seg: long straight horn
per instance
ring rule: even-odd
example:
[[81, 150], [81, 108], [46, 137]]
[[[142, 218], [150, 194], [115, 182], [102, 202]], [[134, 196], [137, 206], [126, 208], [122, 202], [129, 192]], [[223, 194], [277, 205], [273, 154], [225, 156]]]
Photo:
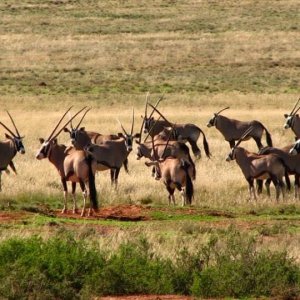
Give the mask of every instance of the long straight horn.
[[216, 113], [218, 115], [225, 110], [229, 109], [231, 107], [227, 107], [220, 110], [220, 111]]
[[146, 97], [145, 110], [145, 114], [144, 118], [147, 118], [147, 110], [149, 99], [150, 94], [151, 93], [147, 92]]
[[295, 114], [294, 111], [296, 108], [296, 107], [298, 104], [300, 100], [300, 96], [299, 98], [295, 104], [290, 114], [291, 115]]
[[[76, 113], [71, 119], [67, 121], [57, 133], [52, 137], [51, 136], [51, 140], [55, 139], [64, 129], [73, 119], [85, 109], [87, 108], [85, 107], [83, 108]], [[50, 139], [47, 140], [50, 141]]]
[[122, 129], [125, 134], [125, 135], [129, 135], [128, 134], [122, 124], [118, 118], [117, 119], [117, 120]]
[[[74, 129], [72, 121], [70, 123], [71, 130], [75, 130]], [[72, 116], [70, 111], [68, 115], [69, 115], [69, 120], [71, 120]]]
[[172, 125], [172, 123], [167, 120], [162, 114], [162, 113], [159, 112], [158, 109], [153, 106], [154, 105], [149, 104], [149, 106], [153, 108], [153, 110], [157, 112], [171, 127]]
[[134, 124], [134, 108], [132, 108], [132, 121], [131, 134], [130, 132], [131, 136], [133, 134]]
[[152, 147], [153, 154], [154, 156], [154, 160], [156, 161], [160, 160], [159, 159], [156, 154], [158, 153], [155, 152], [154, 137], [151, 137]]
[[152, 131], [156, 125], [157, 123], [160, 119], [160, 116], [151, 127], [149, 131], [148, 132], [147, 136], [146, 137], [144, 140], [145, 143], [146, 141], [152, 132]]
[[294, 114], [295, 116], [300, 109], [300, 105], [295, 112], [294, 111], [293, 116]]
[[19, 138], [20, 136], [20, 134], [18, 130], [12, 117], [8, 111], [6, 110], [7, 113], [15, 129], [18, 136]]
[[163, 159], [167, 148], [170, 140], [173, 133], [173, 132], [175, 125], [174, 123], [170, 131], [166, 144], [164, 150], [162, 154], [161, 159]]
[[[154, 106], [156, 108], [157, 108], [159, 104], [164, 98], [164, 93], [161, 97], [160, 95], [160, 98], [159, 98]], [[154, 111], [153, 109], [149, 117], [150, 119], [154, 113]]]
[[5, 125], [1, 122], [0, 121], [0, 125], [1, 125], [14, 137], [16, 137], [16, 135]]
[[56, 126], [49, 136], [47, 140], [49, 141], [52, 137], [55, 132], [61, 123], [63, 119], [66, 115], [71, 109], [73, 106], [71, 106], [64, 114], [61, 118]]
[[236, 145], [234, 146], [236, 147], [250, 134], [253, 130], [253, 126], [250, 127], [246, 130], [238, 141]]
[[83, 115], [81, 119], [77, 125], [75, 129], [77, 130], [81, 124], [83, 120], [86, 115], [91, 109], [92, 108], [88, 108]]

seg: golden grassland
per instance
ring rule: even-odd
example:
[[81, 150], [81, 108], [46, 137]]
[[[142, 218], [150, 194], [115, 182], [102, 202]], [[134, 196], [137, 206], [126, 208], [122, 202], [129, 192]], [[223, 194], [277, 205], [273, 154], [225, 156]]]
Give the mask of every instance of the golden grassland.
[[[196, 162], [198, 175], [195, 184], [196, 191], [194, 205], [206, 205], [223, 208], [237, 204], [246, 204], [248, 199], [247, 183], [235, 162], [227, 163], [225, 159], [230, 150], [229, 145], [215, 128], [207, 128], [206, 124], [215, 112], [227, 104], [233, 108], [223, 113], [230, 117], [242, 120], [259, 119], [271, 132], [275, 146], [283, 146], [293, 143], [294, 139], [291, 130], [283, 130], [284, 121], [283, 113], [288, 111], [293, 104], [294, 99], [282, 102], [281, 98], [291, 98], [286, 96], [272, 96], [275, 108], [269, 108], [268, 95], [259, 99], [249, 96], [247, 105], [244, 95], [234, 94], [224, 98], [220, 95], [220, 105], [190, 105], [186, 107], [182, 104], [179, 108], [176, 99], [174, 104], [171, 95], [167, 95], [165, 100], [161, 103], [161, 110], [171, 122], [182, 123], [192, 122], [196, 124], [205, 132], [213, 156], [210, 160], [205, 157], [202, 144], [202, 136], [197, 143], [202, 149], [202, 159]], [[57, 108], [54, 110], [46, 105], [34, 107], [35, 103], [28, 100], [15, 110], [11, 104], [3, 104], [3, 109], [9, 109], [16, 121], [21, 133], [25, 135], [24, 143], [27, 151], [25, 155], [17, 154], [15, 161], [19, 173], [18, 176], [3, 174], [3, 190], [6, 195], [16, 195], [20, 193], [59, 193], [61, 189], [59, 177], [54, 168], [47, 159], [41, 161], [35, 160], [35, 155], [40, 146], [38, 141], [39, 137], [47, 138], [64, 111], [72, 102], [56, 101]], [[104, 204], [115, 204], [120, 201], [138, 203], [148, 198], [153, 199], [155, 203], [167, 203], [167, 194], [161, 182], [156, 182], [150, 175], [150, 170], [144, 164], [144, 159], [136, 161], [136, 147], [129, 156], [129, 163], [130, 175], [121, 170], [118, 192], [111, 188], [109, 172], [102, 172], [97, 175], [97, 184], [100, 202]], [[92, 109], [88, 114], [83, 123], [87, 130], [93, 130], [103, 133], [118, 133], [121, 129], [116, 120], [117, 116], [129, 131], [131, 124], [131, 105], [94, 105], [89, 101], [83, 101], [81, 105], [77, 102], [73, 112], [85, 105], [91, 105]], [[139, 133], [141, 122], [140, 114], [143, 114], [144, 106], [132, 104], [135, 108], [135, 131]], [[254, 141], [244, 142], [244, 147], [253, 151], [257, 151]], [[59, 137], [59, 142], [69, 144], [69, 136], [64, 132]], [[9, 119], [3, 112], [1, 119], [5, 124], [9, 124]], [[269, 202], [274, 201], [274, 196], [270, 199], [263, 197], [259, 202]], [[144, 103], [145, 95], [139, 95], [140, 102]], [[293, 201], [290, 194], [285, 201]], [[152, 102], [156, 101], [157, 97], [152, 96]], [[177, 204], [181, 198], [177, 195]], [[266, 144], [264, 136], [262, 143]]]

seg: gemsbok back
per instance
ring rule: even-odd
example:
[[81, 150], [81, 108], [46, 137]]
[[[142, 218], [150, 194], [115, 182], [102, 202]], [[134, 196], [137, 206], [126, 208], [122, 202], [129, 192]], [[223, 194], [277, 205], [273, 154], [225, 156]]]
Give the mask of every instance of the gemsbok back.
[[188, 142], [191, 146], [193, 154], [198, 158], [202, 157], [201, 156], [201, 151], [197, 145], [197, 142], [201, 133], [203, 137], [203, 146], [207, 157], [210, 158], [211, 155], [209, 150], [209, 146], [205, 135], [203, 131], [199, 127], [194, 124], [189, 123], [185, 124], [175, 124], [168, 121], [164, 115], [153, 105], [146, 102], [146, 107], [149, 106], [153, 109], [152, 113], [156, 111], [163, 120], [157, 119], [156, 121], [152, 116], [147, 118], [146, 115], [148, 110], [145, 110], [145, 117], [143, 122], [144, 124], [144, 132], [149, 134], [152, 138], [160, 133], [167, 127], [173, 128], [173, 135], [172, 139], [184, 142]]
[[[182, 206], [186, 205], [191, 205], [194, 193], [194, 188], [192, 180], [194, 170], [191, 164], [185, 160], [180, 158], [168, 157], [164, 158], [164, 152], [161, 157], [157, 157], [155, 150], [153, 154], [156, 159], [145, 163], [147, 167], [154, 166], [157, 174], [155, 178], [161, 178], [169, 193], [168, 197], [169, 201], [169, 206], [172, 201], [175, 206], [175, 195], [174, 197], [175, 188], [181, 192], [182, 200]], [[154, 150], [154, 143], [152, 137], [153, 148]], [[167, 149], [168, 144], [166, 144], [165, 149]]]
[[281, 190], [283, 199], [284, 197], [284, 184], [282, 179], [285, 174], [286, 167], [283, 160], [276, 154], [260, 155], [252, 153], [241, 147], [238, 147], [241, 142], [246, 139], [253, 129], [254, 128], [250, 127], [242, 135], [235, 146], [232, 147], [231, 151], [225, 161], [237, 160], [236, 161], [240, 168], [249, 185], [250, 200], [253, 192], [254, 199], [257, 200], [254, 185], [254, 179], [259, 179], [264, 180], [270, 177], [272, 181], [276, 188], [276, 199], [278, 202]]
[[[123, 131], [120, 135], [119, 139], [115, 140], [108, 140], [100, 144], [95, 144], [91, 143], [85, 146], [84, 148], [87, 153], [93, 157], [97, 164], [97, 171], [103, 171], [109, 169], [111, 170], [111, 181], [117, 188], [119, 173], [121, 168], [127, 161], [129, 155], [132, 150], [133, 140], [139, 137], [139, 134], [133, 134], [134, 126], [134, 109], [132, 115], [132, 120], [131, 131], [128, 133], [123, 126], [119, 121], [121, 127]], [[77, 141], [75, 141], [74, 146], [77, 147]]]
[[299, 104], [300, 98], [299, 98], [295, 104], [292, 110], [289, 114], [284, 114], [285, 120], [284, 129], [286, 129], [291, 128], [294, 133], [295, 133], [296, 137], [296, 139], [300, 138], [300, 119], [299, 114], [296, 113], [300, 110], [300, 105], [296, 110], [297, 105]]
[[[97, 195], [95, 185], [95, 165], [93, 165], [92, 159], [86, 155], [84, 151], [78, 151], [71, 148], [66, 151], [67, 147], [64, 145], [57, 144], [57, 137], [70, 122], [70, 119], [60, 130], [56, 131], [65, 116], [71, 108], [69, 108], [59, 121], [58, 123], [47, 139], [40, 138], [41, 147], [35, 156], [39, 160], [47, 158], [56, 168], [60, 176], [64, 192], [64, 205], [62, 211], [64, 214], [67, 210], [67, 200], [68, 196], [67, 181], [71, 181], [72, 185], [73, 213], [77, 212], [75, 193], [77, 181], [79, 183], [83, 194], [83, 206], [81, 216], [85, 216], [85, 210], [87, 194], [87, 185], [89, 190], [90, 206], [88, 215], [91, 215], [92, 209], [97, 210], [98, 208]], [[71, 118], [75, 118], [83, 109], [76, 114]]]
[[226, 107], [218, 112], [211, 118], [207, 124], [207, 127], [211, 127], [215, 126], [221, 133], [224, 137], [226, 141], [230, 143], [230, 148], [234, 147], [235, 141], [239, 140], [245, 131], [251, 127], [252, 129], [250, 133], [244, 138], [244, 140], [252, 138], [254, 139], [257, 145], [258, 149], [264, 148], [261, 142], [262, 135], [265, 130], [266, 136], [266, 141], [268, 146], [272, 146], [272, 140], [271, 136], [269, 132], [266, 128], [261, 122], [254, 120], [247, 122], [231, 119], [219, 114], [223, 111], [229, 109], [229, 107]]
[[8, 174], [9, 172], [7, 168], [9, 165], [16, 175], [16, 170], [13, 161], [12, 161], [16, 154], [18, 152], [22, 154], [25, 154], [25, 149], [22, 140], [24, 137], [21, 136], [18, 130], [12, 117], [8, 111], [6, 111], [15, 129], [16, 134], [11, 130], [4, 124], [1, 121], [0, 124], [9, 133], [5, 133], [6, 140], [4, 141], [0, 141], [0, 192], [2, 189], [1, 179], [2, 171], [6, 171]]

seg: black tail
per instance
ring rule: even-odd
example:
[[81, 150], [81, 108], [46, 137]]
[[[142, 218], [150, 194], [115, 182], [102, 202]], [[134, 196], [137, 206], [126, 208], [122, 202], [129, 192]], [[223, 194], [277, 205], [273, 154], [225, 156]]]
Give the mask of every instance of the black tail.
[[123, 163], [124, 168], [127, 174], [128, 172], [129, 174], [128, 167], [128, 159], [127, 157]]
[[193, 169], [193, 178], [191, 179], [195, 180], [196, 178], [196, 168], [194, 162], [191, 157], [190, 155], [190, 151], [188, 146], [186, 144], [182, 143], [180, 143], [180, 149], [183, 150], [186, 155], [187, 155], [189, 163], [192, 165]]
[[192, 181], [190, 176], [188, 170], [190, 166], [190, 164], [184, 161], [182, 167], [186, 174], [186, 185], [185, 190], [188, 204], [190, 204], [192, 203], [192, 199], [194, 194], [194, 189]]
[[98, 209], [98, 204], [97, 193], [95, 183], [95, 177], [92, 168], [92, 162], [93, 160], [91, 156], [87, 156], [86, 159], [88, 166], [89, 187], [89, 194], [90, 202], [93, 208], [94, 209]]
[[261, 124], [265, 131], [266, 135], [266, 141], [268, 146], [273, 147], [273, 145], [271, 135], [264, 125], [262, 124]]
[[206, 155], [209, 159], [211, 156], [211, 154], [209, 150], [209, 146], [205, 135], [203, 131], [199, 128], [201, 133], [202, 133], [203, 137], [203, 145], [205, 152]]
[[289, 191], [291, 190], [291, 185], [288, 172], [286, 170], [285, 175], [285, 180], [288, 192]]

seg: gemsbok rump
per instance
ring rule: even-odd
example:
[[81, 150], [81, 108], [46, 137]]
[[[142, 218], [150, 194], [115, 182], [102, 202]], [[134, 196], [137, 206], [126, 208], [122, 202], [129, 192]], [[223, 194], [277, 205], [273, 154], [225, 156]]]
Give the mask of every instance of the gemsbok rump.
[[[191, 205], [194, 193], [194, 188], [192, 180], [194, 170], [193, 169], [191, 164], [184, 159], [169, 157], [164, 158], [164, 152], [160, 158], [155, 154], [156, 152], [154, 151], [155, 160], [150, 161], [145, 163], [147, 167], [154, 166], [157, 174], [155, 178], [161, 178], [169, 193], [168, 197], [169, 201], [169, 206], [172, 201], [175, 206], [175, 198], [174, 193], [176, 188], [181, 192], [182, 200], [182, 206], [187, 205], [185, 204]], [[167, 149], [168, 144], [166, 144], [164, 149]], [[154, 143], [152, 137], [153, 148], [154, 150]]]
[[[56, 168], [60, 176], [64, 192], [64, 205], [62, 211], [64, 214], [67, 210], [67, 200], [68, 196], [67, 181], [71, 181], [72, 185], [73, 213], [77, 212], [75, 192], [77, 182], [79, 183], [83, 194], [83, 206], [81, 216], [85, 216], [85, 210], [87, 194], [87, 185], [89, 190], [90, 206], [88, 215], [92, 214], [92, 209], [97, 210], [98, 208], [97, 195], [95, 185], [95, 165], [93, 165], [92, 159], [86, 155], [84, 151], [78, 151], [71, 148], [66, 151], [66, 146], [57, 143], [57, 137], [69, 123], [70, 120], [57, 132], [56, 131], [65, 116], [71, 108], [70, 107], [62, 117], [54, 129], [46, 140], [41, 138], [40, 139], [41, 147], [35, 156], [39, 160], [47, 158]], [[83, 109], [82, 109], [70, 119], [75, 118]]]
[[22, 154], [25, 154], [25, 149], [22, 140], [25, 137], [21, 137], [21, 136], [18, 130], [12, 117], [8, 111], [6, 111], [15, 129], [16, 133], [9, 129], [6, 125], [1, 122], [0, 123], [1, 126], [5, 128], [8, 133], [5, 133], [6, 140], [4, 141], [0, 141], [0, 192], [2, 189], [1, 179], [2, 171], [10, 172], [7, 168], [9, 165], [16, 175], [16, 170], [13, 161], [12, 161], [16, 154], [18, 152]]
[[282, 196], [284, 199], [284, 184], [282, 179], [285, 174], [286, 167], [283, 160], [276, 154], [260, 155], [252, 153], [241, 147], [238, 147], [241, 142], [246, 139], [248, 134], [251, 134], [252, 129], [254, 128], [250, 127], [244, 133], [237, 142], [235, 146], [234, 145], [225, 161], [237, 160], [236, 161], [240, 168], [249, 185], [250, 200], [253, 192], [254, 199], [257, 200], [254, 185], [254, 179], [259, 179], [264, 180], [270, 177], [276, 189], [276, 199], [278, 202], [281, 190]]
[[226, 141], [230, 143], [230, 148], [234, 147], [236, 141], [238, 141], [246, 130], [251, 127], [252, 128], [251, 132], [243, 139], [246, 140], [253, 138], [257, 145], [258, 149], [264, 148], [261, 142], [262, 135], [265, 130], [266, 136], [266, 141], [268, 146], [272, 146], [272, 140], [271, 136], [269, 132], [266, 128], [261, 122], [254, 120], [247, 122], [231, 119], [219, 114], [230, 107], [226, 107], [218, 112], [211, 118], [207, 124], [207, 127], [211, 127], [215, 126], [221, 133], [224, 137]]

